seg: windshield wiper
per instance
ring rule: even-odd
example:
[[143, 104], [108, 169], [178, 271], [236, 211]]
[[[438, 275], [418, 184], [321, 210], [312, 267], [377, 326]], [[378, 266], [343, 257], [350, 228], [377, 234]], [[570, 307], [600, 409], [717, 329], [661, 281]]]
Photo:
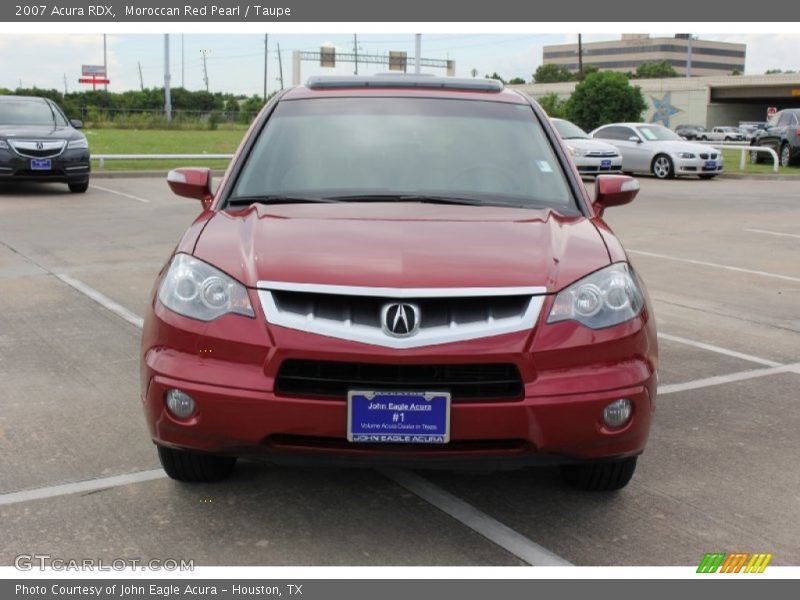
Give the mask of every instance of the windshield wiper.
[[277, 195], [262, 195], [238, 196], [230, 198], [227, 202], [227, 206], [244, 206], [254, 204], [291, 204], [314, 203], [333, 203], [338, 201], [334, 199], [283, 195], [275, 194]]
[[486, 206], [505, 207], [524, 208], [524, 206], [497, 202], [489, 202], [476, 199], [454, 196], [419, 194], [363, 194], [361, 195], [345, 195], [330, 197], [328, 198], [334, 201], [349, 202], [410, 202], [453, 205]]

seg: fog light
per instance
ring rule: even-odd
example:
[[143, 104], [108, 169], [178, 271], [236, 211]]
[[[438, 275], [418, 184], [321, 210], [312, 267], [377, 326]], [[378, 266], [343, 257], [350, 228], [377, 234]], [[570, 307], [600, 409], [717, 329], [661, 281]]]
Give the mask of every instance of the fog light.
[[606, 425], [611, 428], [617, 428], [621, 427], [627, 423], [631, 415], [632, 407], [631, 400], [622, 398], [615, 401], [607, 405], [603, 411], [603, 419]]
[[187, 419], [195, 412], [196, 404], [194, 400], [187, 394], [177, 389], [170, 389], [166, 395], [166, 403], [169, 410], [172, 415], [180, 419]]

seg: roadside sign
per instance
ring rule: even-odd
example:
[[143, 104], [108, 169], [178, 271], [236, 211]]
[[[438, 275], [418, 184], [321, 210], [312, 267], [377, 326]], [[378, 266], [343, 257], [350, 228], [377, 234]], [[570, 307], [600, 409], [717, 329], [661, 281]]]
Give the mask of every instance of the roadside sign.
[[107, 85], [111, 81], [105, 78], [83, 77], [78, 79], [78, 81], [83, 84], [102, 85]]
[[105, 65], [82, 65], [82, 77], [101, 77], [103, 78], [107, 76], [106, 69]]
[[767, 108], [767, 119], [771, 118], [777, 112], [777, 108], [773, 106]]
[[791, 95], [797, 97], [795, 96], [800, 96], [800, 89], [792, 89], [791, 91]]
[[407, 53], [398, 51], [389, 51], [389, 69], [392, 71], [401, 71], [405, 72], [407, 65]]
[[320, 67], [335, 67], [336, 57], [336, 52], [335, 47], [331, 46], [321, 46], [320, 51]]

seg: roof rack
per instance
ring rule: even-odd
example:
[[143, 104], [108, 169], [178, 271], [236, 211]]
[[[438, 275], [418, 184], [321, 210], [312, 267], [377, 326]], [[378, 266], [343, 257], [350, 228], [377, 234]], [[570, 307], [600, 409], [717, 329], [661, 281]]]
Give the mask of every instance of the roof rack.
[[445, 77], [438, 77], [427, 74], [381, 74], [369, 76], [317, 76], [309, 78], [306, 86], [311, 89], [364, 88], [433, 88], [472, 91], [501, 92], [504, 88], [503, 83], [497, 80], [489, 79]]

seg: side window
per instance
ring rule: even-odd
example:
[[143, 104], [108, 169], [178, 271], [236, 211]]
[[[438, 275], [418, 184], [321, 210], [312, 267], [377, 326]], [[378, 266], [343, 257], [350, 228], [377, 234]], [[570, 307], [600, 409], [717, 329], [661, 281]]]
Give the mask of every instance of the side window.
[[781, 114], [776, 127], [783, 127], [788, 126], [793, 115], [789, 111]]
[[615, 126], [610, 126], [598, 131], [595, 137], [613, 140], [626, 140], [631, 136], [636, 135], [629, 127]]

